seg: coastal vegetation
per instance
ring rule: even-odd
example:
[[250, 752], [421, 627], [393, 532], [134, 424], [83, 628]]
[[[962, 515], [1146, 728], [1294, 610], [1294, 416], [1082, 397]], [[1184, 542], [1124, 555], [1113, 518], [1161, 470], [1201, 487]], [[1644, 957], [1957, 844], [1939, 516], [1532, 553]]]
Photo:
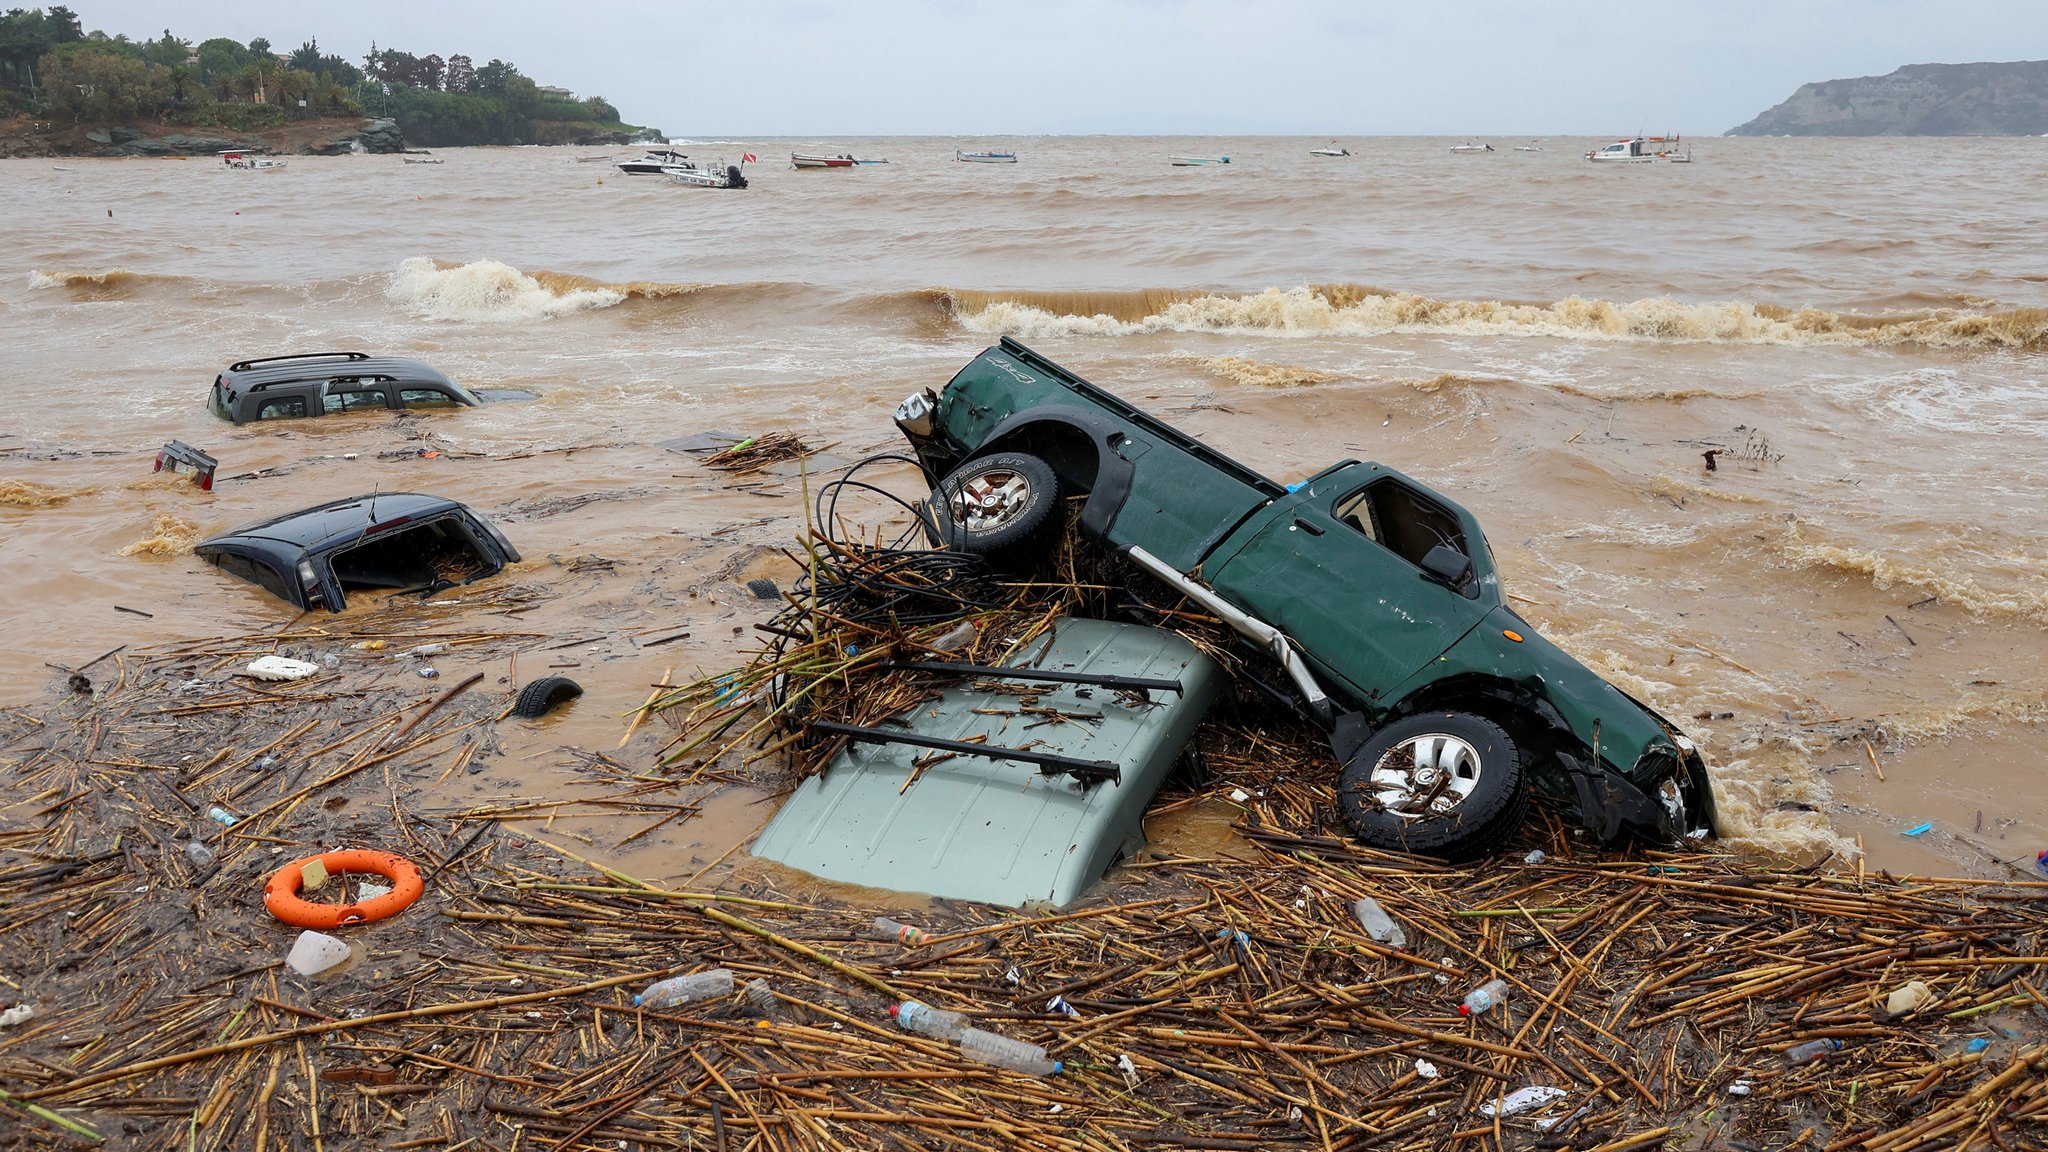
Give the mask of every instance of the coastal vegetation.
[[0, 115], [26, 115], [79, 125], [155, 124], [248, 131], [327, 117], [385, 116], [395, 120], [407, 141], [415, 145], [559, 143], [604, 132], [631, 132], [614, 107], [600, 97], [578, 99], [561, 89], [541, 87], [510, 62], [494, 59], [478, 66], [466, 55], [419, 54], [374, 46], [359, 64], [322, 49], [314, 37], [289, 52], [279, 52], [263, 37], [243, 43], [222, 36], [194, 42], [165, 29], [159, 38], [141, 40], [84, 28], [78, 14], [66, 6], [11, 10], [0, 15]]

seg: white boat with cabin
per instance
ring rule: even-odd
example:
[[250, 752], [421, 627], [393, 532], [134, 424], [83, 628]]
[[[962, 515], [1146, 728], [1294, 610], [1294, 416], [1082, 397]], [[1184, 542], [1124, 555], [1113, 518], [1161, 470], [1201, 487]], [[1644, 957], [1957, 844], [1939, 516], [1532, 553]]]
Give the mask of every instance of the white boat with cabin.
[[1490, 143], [1477, 143], [1468, 141], [1450, 147], [1450, 152], [1464, 154], [1489, 153], [1496, 151]]
[[1172, 166], [1200, 166], [1227, 165], [1232, 162], [1228, 155], [1210, 157], [1173, 155], [1168, 158]]
[[219, 152], [224, 169], [254, 171], [263, 171], [283, 169], [287, 163], [286, 159], [270, 156], [253, 154], [245, 150], [233, 149]]
[[672, 147], [649, 148], [643, 156], [637, 159], [617, 162], [616, 166], [622, 173], [630, 175], [661, 175], [674, 168], [693, 168], [697, 165], [689, 159], [688, 155]]
[[1340, 146], [1334, 139], [1330, 144], [1324, 147], [1312, 149], [1308, 152], [1311, 156], [1324, 157], [1348, 157], [1352, 155], [1349, 150]]
[[1689, 145], [1683, 153], [1679, 149], [1680, 138], [1676, 133], [1669, 136], [1638, 136], [1618, 141], [1586, 153], [1585, 157], [1590, 161], [1605, 163], [1652, 163], [1662, 161], [1690, 163]]
[[738, 165], [728, 165], [722, 159], [715, 164], [680, 166], [664, 169], [664, 173], [676, 183], [688, 186], [727, 189], [745, 189], [749, 184], [743, 173], [743, 165], [754, 157], [748, 153]]

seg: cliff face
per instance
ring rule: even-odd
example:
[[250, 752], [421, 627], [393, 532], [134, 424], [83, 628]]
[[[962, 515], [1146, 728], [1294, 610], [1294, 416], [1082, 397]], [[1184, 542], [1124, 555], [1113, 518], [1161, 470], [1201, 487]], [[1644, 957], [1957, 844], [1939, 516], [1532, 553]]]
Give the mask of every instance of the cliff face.
[[1791, 98], [1731, 131], [1728, 135], [1764, 136], [1779, 135], [2048, 135], [2048, 60], [2030, 62], [1909, 65], [1883, 76], [1840, 79], [1803, 85]]

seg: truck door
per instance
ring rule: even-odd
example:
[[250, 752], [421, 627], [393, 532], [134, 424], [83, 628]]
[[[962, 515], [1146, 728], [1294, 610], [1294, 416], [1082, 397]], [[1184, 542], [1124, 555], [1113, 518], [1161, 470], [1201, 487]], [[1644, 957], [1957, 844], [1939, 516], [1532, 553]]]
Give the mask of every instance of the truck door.
[[[1457, 515], [1417, 486], [1374, 465], [1356, 465], [1317, 479], [1272, 507], [1245, 530], [1256, 532], [1246, 544], [1204, 575], [1219, 593], [1288, 633], [1309, 659], [1345, 682], [1358, 705], [1393, 704], [1381, 699], [1462, 638], [1495, 605], [1480, 593], [1482, 575], [1492, 576], [1483, 542], [1469, 541]], [[1471, 574], [1456, 590], [1424, 573], [1420, 560], [1438, 544], [1450, 545], [1473, 561]]]

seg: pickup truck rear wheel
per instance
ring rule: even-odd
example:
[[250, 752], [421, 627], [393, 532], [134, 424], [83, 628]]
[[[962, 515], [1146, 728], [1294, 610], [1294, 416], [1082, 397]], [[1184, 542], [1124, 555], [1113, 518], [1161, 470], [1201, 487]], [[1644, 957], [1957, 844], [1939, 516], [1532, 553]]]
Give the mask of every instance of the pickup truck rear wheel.
[[1058, 479], [1044, 460], [1026, 453], [1004, 451], [968, 461], [943, 478], [930, 496], [930, 527], [935, 529], [936, 543], [950, 550], [983, 555], [1007, 550], [1030, 541], [1047, 524], [1059, 502]]
[[1432, 711], [1398, 720], [1374, 733], [1345, 765], [1339, 783], [1339, 807], [1346, 822], [1360, 838], [1373, 846], [1460, 861], [1478, 858], [1498, 850], [1522, 823], [1530, 794], [1520, 752], [1502, 727], [1483, 717], [1461, 712]]

